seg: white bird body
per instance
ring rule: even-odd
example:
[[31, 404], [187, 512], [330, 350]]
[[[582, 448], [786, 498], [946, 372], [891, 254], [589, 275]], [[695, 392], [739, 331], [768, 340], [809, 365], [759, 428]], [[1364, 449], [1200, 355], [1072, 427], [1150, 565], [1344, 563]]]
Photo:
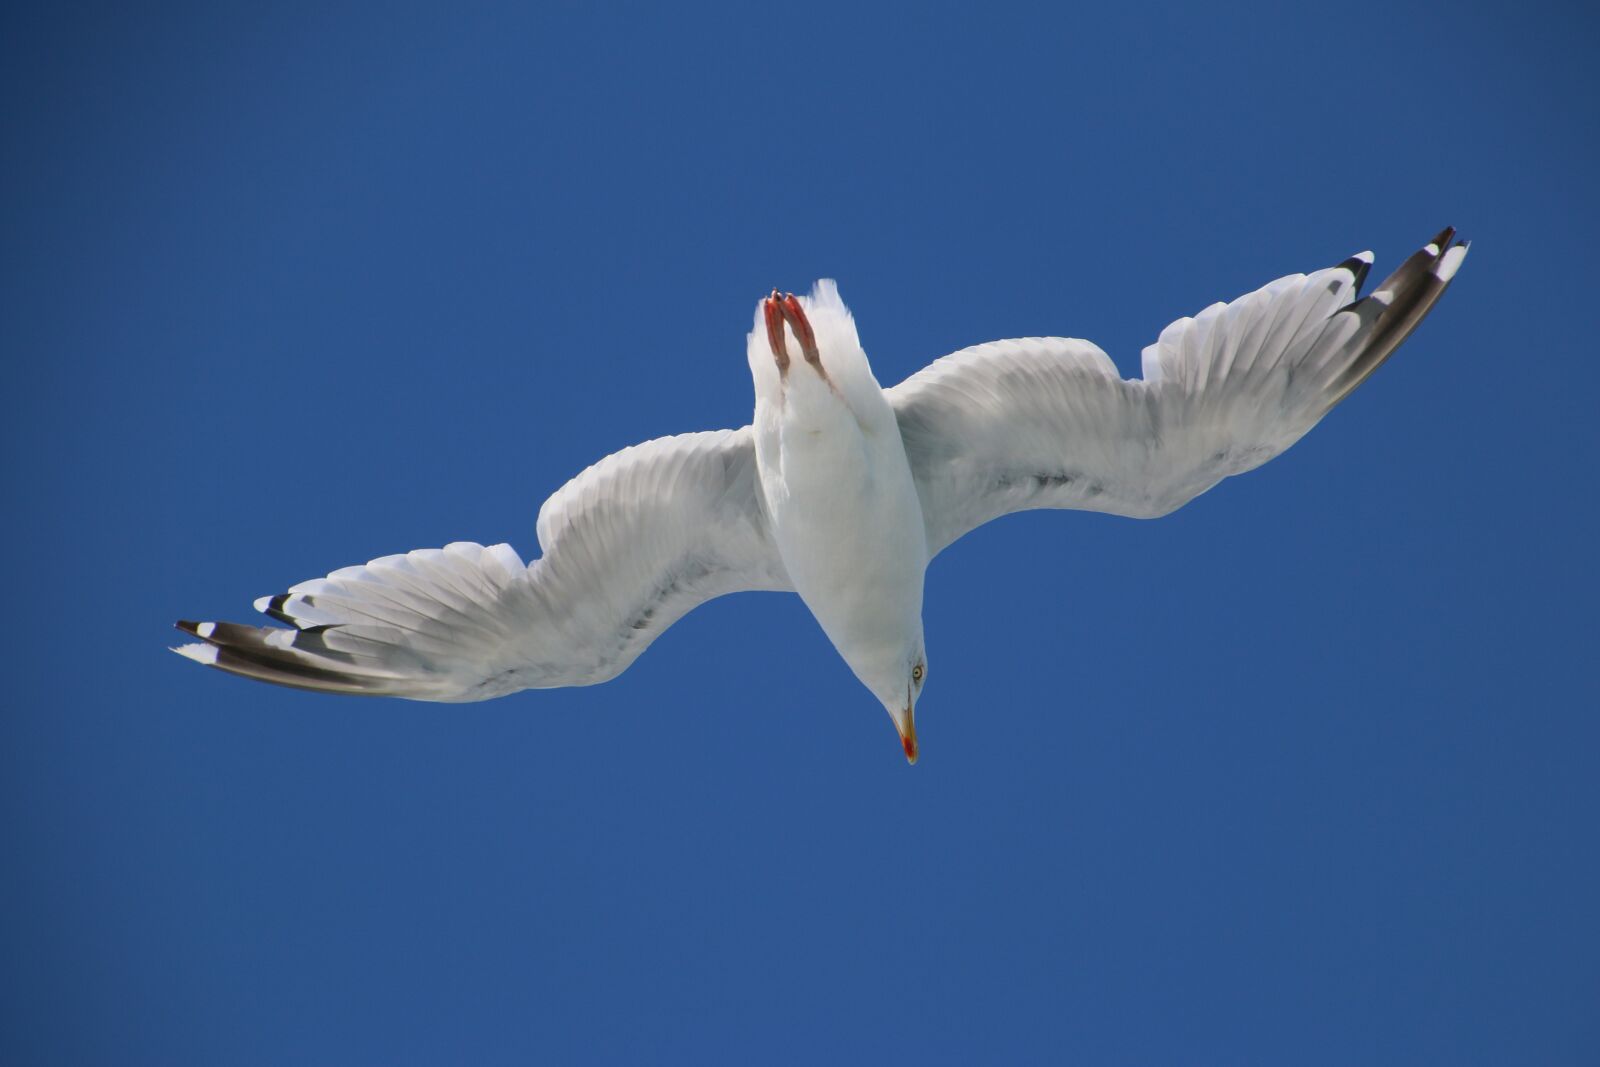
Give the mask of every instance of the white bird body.
[[927, 554], [924, 518], [894, 411], [876, 380], [835, 287], [825, 281], [812, 296], [807, 324], [816, 325], [816, 360], [802, 359], [782, 369], [759, 325], [749, 337], [748, 356], [755, 388], [755, 452], [760, 492], [777, 550], [793, 587], [857, 677], [887, 705], [910, 755], [915, 751], [911, 692], [905, 687], [915, 666], [923, 662], [921, 613]]
[[1382, 364], [1440, 298], [1467, 254], [1448, 228], [1365, 297], [1357, 297], [1373, 257], [1366, 252], [1309, 275], [1293, 275], [1169, 325], [1143, 354], [1143, 378], [1123, 380], [1104, 351], [1082, 339], [1034, 338], [992, 342], [947, 355], [888, 391], [878, 385], [837, 288], [822, 281], [808, 299], [774, 293], [761, 303], [747, 349], [756, 398], [753, 426], [658, 439], [623, 450], [591, 466], [544, 502], [536, 525], [542, 556], [527, 564], [510, 546], [462, 542], [373, 560], [259, 599], [255, 606], [290, 629], [217, 622], [179, 622], [200, 641], [174, 650], [205, 665], [277, 684], [333, 692], [442, 701], [482, 700], [522, 689], [601, 683], [626, 669], [660, 633], [698, 604], [725, 593], [755, 589], [796, 591], [850, 667], [888, 711], [913, 762], [918, 754], [912, 712], [927, 673], [921, 614], [925, 566], [947, 545], [992, 518], [1035, 508], [1085, 509], [1145, 519], [1165, 514], [1211, 488], [1284, 452]]

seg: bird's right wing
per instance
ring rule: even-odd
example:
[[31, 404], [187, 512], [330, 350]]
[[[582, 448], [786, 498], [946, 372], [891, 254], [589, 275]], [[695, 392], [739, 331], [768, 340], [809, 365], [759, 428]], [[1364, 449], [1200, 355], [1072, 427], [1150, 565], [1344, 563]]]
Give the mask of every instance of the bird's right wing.
[[1448, 229], [1412, 256], [1368, 297], [1355, 299], [1372, 259], [1368, 252], [1316, 273], [1284, 277], [1226, 305], [1219, 303], [1170, 325], [1143, 353], [1144, 379], [1122, 379], [1106, 353], [1088, 341], [1059, 338], [1034, 338], [987, 343], [942, 358], [888, 391], [922, 503], [931, 555], [991, 518], [1031, 508], [1074, 508], [1137, 517], [1165, 515], [1229, 476], [1257, 467], [1288, 448], [1387, 359], [1443, 293], [1467, 252]]
[[510, 546], [461, 543], [389, 557], [334, 572], [257, 601], [256, 608], [293, 628], [259, 627], [220, 622], [181, 622], [178, 627], [202, 640], [175, 650], [208, 666], [278, 684], [335, 692], [443, 701], [477, 701], [525, 688], [592, 684], [616, 676], [677, 619], [705, 600], [742, 589], [791, 589], [770, 534], [757, 489], [751, 429], [661, 438], [620, 451], [589, 468], [544, 502], [536, 526], [544, 556], [526, 565]]

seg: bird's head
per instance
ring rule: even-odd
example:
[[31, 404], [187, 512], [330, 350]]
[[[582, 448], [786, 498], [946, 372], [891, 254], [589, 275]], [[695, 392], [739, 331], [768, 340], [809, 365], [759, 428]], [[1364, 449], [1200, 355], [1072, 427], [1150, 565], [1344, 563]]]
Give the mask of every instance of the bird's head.
[[849, 657], [850, 664], [861, 681], [876, 695], [887, 711], [900, 737], [907, 761], [914, 764], [918, 755], [914, 710], [927, 678], [927, 658], [922, 637], [918, 632], [914, 641], [900, 643], [867, 653]]

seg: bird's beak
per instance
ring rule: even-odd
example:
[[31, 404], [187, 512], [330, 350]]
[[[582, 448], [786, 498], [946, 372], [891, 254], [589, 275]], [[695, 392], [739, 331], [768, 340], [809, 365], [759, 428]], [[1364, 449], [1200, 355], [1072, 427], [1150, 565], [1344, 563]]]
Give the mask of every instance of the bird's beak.
[[909, 764], [913, 765], [917, 762], [918, 754], [918, 747], [914, 719], [914, 707], [909, 701], [904, 713], [903, 727], [897, 724], [905, 755]]

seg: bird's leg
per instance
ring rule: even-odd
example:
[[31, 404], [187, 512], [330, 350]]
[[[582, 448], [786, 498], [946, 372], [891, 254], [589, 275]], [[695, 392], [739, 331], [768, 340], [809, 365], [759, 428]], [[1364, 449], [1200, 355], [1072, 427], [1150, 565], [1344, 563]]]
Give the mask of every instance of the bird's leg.
[[804, 358], [826, 379], [827, 376], [822, 366], [814, 332], [797, 298], [791, 293], [786, 293], [780, 303], [782, 315], [792, 329], [801, 347]]
[[769, 343], [781, 377], [786, 376], [790, 360], [787, 352], [784, 331], [784, 317], [781, 305], [781, 299], [777, 290], [773, 289], [770, 295], [763, 302], [763, 310]]
[[762, 308], [770, 347], [782, 378], [786, 376], [790, 361], [786, 343], [785, 322], [792, 330], [805, 359], [831, 387], [831, 383], [821, 361], [814, 331], [798, 299], [791, 293], [780, 294], [775, 288], [763, 302]]

